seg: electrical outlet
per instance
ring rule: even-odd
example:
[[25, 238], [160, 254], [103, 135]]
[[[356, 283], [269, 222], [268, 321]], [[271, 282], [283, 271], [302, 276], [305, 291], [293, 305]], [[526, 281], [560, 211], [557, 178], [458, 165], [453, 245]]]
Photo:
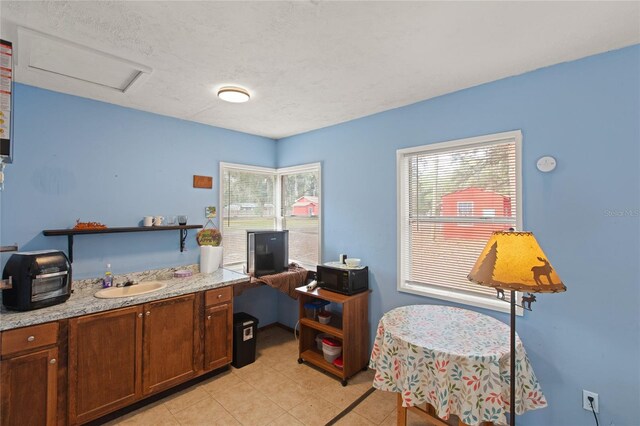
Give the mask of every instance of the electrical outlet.
[[598, 394], [590, 391], [584, 390], [583, 391], [583, 407], [585, 410], [592, 411], [591, 404], [589, 400], [588, 401], [588, 397], [592, 397], [593, 399], [593, 408], [596, 413], [599, 413], [599, 403]]

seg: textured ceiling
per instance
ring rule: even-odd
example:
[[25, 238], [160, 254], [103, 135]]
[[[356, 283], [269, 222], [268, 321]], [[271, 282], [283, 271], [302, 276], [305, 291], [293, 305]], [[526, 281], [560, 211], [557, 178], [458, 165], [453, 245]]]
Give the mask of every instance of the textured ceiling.
[[[80, 2], [13, 2], [1, 1], [2, 37], [15, 42], [18, 53], [20, 49], [15, 26], [21, 26], [81, 44], [152, 68], [152, 73], [134, 89], [125, 93], [78, 85], [38, 73], [16, 71], [16, 80], [23, 83], [216, 126], [274, 138], [280, 138], [339, 123], [494, 80], [640, 42], [640, 2], [329, 2], [316, 0], [308, 2], [185, 2], [120, 2], [102, 1]], [[235, 83], [250, 89], [254, 98], [247, 104], [228, 104], [214, 97], [214, 88]]]

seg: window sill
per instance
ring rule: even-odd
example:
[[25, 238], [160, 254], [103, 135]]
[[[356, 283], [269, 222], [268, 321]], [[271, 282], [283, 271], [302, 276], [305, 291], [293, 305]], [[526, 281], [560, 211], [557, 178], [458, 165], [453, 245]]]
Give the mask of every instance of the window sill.
[[[407, 283], [398, 283], [398, 291], [412, 294], [461, 304], [506, 313], [510, 313], [510, 303], [496, 298], [495, 299], [438, 288]], [[520, 307], [516, 307], [516, 315], [523, 316], [523, 309]], [[520, 298], [520, 293], [516, 292], [516, 300]]]
[[[225, 264], [222, 265], [223, 268], [239, 273], [246, 274], [246, 263], [242, 262], [241, 263]], [[290, 262], [293, 262], [310, 271], [316, 271], [316, 264], [311, 264], [303, 262], [298, 261], [290, 258]]]

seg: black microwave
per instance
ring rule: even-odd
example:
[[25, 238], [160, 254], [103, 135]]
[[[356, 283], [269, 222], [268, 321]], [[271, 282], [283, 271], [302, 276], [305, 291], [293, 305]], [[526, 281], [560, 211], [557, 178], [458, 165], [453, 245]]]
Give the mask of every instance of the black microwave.
[[348, 295], [350, 295], [368, 290], [368, 267], [354, 268], [350, 268], [335, 266], [317, 265], [316, 280], [319, 287], [332, 291]]

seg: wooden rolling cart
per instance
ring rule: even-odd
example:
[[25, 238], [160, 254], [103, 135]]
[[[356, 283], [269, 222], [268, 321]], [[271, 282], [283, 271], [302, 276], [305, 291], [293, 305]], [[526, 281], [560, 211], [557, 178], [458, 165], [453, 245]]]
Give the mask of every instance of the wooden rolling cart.
[[[299, 354], [298, 363], [306, 361], [340, 378], [343, 386], [347, 386], [347, 380], [358, 372], [367, 370], [369, 358], [369, 335], [368, 308], [369, 290], [349, 296], [319, 288], [307, 292], [306, 286], [295, 288], [299, 295], [299, 313], [300, 325]], [[316, 336], [320, 333], [326, 333], [342, 341], [343, 369], [339, 369], [325, 360], [322, 351], [317, 349]], [[342, 315], [332, 311], [330, 324], [322, 324], [316, 320], [305, 316], [304, 304], [318, 299], [342, 305]]]

